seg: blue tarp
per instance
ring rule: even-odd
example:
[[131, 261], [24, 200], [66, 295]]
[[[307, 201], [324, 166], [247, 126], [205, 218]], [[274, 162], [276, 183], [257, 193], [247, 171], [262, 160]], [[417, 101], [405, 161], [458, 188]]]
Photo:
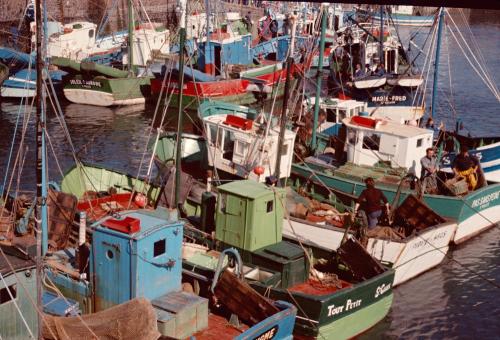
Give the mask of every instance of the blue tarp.
[[[216, 81], [217, 78], [197, 70], [185, 65], [184, 68], [184, 74], [185, 80], [194, 80], [198, 82], [207, 82]], [[152, 67], [152, 72], [158, 75], [163, 78], [167, 69], [166, 65], [161, 65], [161, 70], [159, 73], [159, 64], [157, 64]], [[177, 62], [173, 68], [174, 75], [178, 75], [179, 71], [179, 64]]]
[[34, 58], [28, 54], [14, 50], [14, 49], [4, 47], [0, 47], [0, 61], [6, 65], [10, 68], [12, 73], [19, 69], [27, 66], [31, 61], [34, 66]]

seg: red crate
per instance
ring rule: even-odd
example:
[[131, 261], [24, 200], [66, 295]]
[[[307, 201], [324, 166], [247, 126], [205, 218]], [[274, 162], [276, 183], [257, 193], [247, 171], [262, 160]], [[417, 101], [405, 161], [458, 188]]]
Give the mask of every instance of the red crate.
[[243, 130], [248, 130], [252, 129], [253, 120], [252, 122], [252, 120], [233, 115], [227, 115], [224, 123], [231, 126], [242, 129]]
[[140, 231], [141, 229], [140, 224], [140, 220], [135, 218], [129, 217], [120, 220], [116, 219], [109, 219], [102, 223], [101, 225], [110, 229], [124, 233], [128, 234], [132, 234]]

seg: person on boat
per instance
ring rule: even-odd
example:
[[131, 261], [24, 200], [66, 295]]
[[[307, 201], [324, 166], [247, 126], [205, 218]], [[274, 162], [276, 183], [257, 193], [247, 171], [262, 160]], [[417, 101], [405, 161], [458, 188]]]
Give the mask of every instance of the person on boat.
[[478, 183], [478, 176], [477, 171], [479, 164], [478, 160], [475, 156], [468, 154], [468, 146], [462, 145], [460, 149], [460, 153], [456, 156], [452, 163], [452, 167], [455, 177], [461, 177], [465, 178], [468, 184], [469, 190], [473, 191], [476, 187]]
[[386, 71], [384, 65], [381, 63], [379, 63], [374, 75], [381, 77], [385, 75], [386, 73]]
[[366, 76], [370, 76], [372, 73], [372, 72], [371, 68], [369, 64], [366, 64], [365, 67], [365, 74]]
[[420, 160], [421, 166], [421, 177], [420, 177], [422, 184], [422, 188], [423, 192], [434, 193], [437, 189], [437, 178], [438, 164], [437, 159], [434, 153], [434, 148], [426, 148], [426, 155]]
[[276, 19], [272, 19], [271, 23], [270, 24], [270, 29], [272, 37], [273, 38], [277, 37], [278, 36], [278, 32], [279, 28], [278, 27], [278, 23]]
[[357, 63], [359, 64], [356, 64], [356, 70], [355, 68], [354, 78], [361, 78], [365, 76], [365, 73], [361, 67], [361, 64]]
[[245, 25], [246, 25], [247, 31], [251, 33], [252, 31], [252, 27], [253, 25], [251, 17], [251, 13], [249, 10], [246, 16], [245, 16], [243, 20]]
[[363, 209], [367, 215], [368, 221], [368, 228], [371, 229], [376, 227], [379, 219], [382, 214], [382, 208], [381, 203], [383, 203], [388, 213], [390, 208], [388, 201], [383, 192], [375, 187], [374, 179], [370, 177], [365, 179], [366, 189], [362, 192], [357, 201], [354, 212], [357, 214], [359, 208], [363, 203]]

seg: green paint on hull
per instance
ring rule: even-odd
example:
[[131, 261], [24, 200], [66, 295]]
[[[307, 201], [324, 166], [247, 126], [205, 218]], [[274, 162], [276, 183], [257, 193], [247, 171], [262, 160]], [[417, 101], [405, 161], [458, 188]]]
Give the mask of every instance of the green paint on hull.
[[362, 309], [357, 312], [342, 318], [330, 324], [320, 327], [317, 338], [322, 339], [333, 339], [338, 340], [354, 338], [357, 335], [366, 331], [374, 326], [384, 318], [388, 313], [392, 304], [393, 299], [393, 295], [392, 293], [372, 304]]
[[[500, 206], [500, 184], [492, 184], [474, 191], [463, 197], [436, 195], [424, 195], [424, 201], [428, 205], [436, 212], [442, 216], [456, 220], [460, 227], [460, 223], [475, 215], [479, 214], [484, 210], [496, 206]], [[364, 182], [346, 178], [335, 174], [335, 170], [318, 165], [307, 163], [307, 165], [303, 164], [293, 164], [292, 169], [292, 178], [298, 179], [304, 183], [306, 180], [314, 183], [315, 191], [318, 192], [322, 190], [323, 183], [339, 197], [354, 196], [359, 196], [365, 188]], [[392, 186], [380, 184], [376, 187], [383, 191], [389, 201], [393, 202], [396, 195], [397, 186]], [[408, 190], [403, 190], [397, 204], [401, 204], [408, 195], [415, 192]], [[490, 221], [486, 224], [493, 224], [498, 223], [498, 221]]]
[[126, 100], [140, 98], [144, 98], [145, 94], [149, 92], [147, 88], [150, 84], [151, 77], [114, 78], [108, 78], [99, 76], [89, 80], [84, 78], [80, 75], [76, 75], [65, 84], [64, 89], [92, 91], [108, 93], [113, 95], [114, 100]]
[[80, 166], [75, 166], [69, 169], [65, 174], [61, 183], [61, 189], [63, 192], [70, 193], [81, 199], [86, 191], [106, 192], [112, 187], [116, 189], [118, 193], [124, 193], [131, 192], [134, 187], [137, 192], [144, 192], [150, 201], [155, 201], [159, 194], [160, 190], [158, 187], [147, 184], [141, 179], [137, 179], [133, 176], [102, 167], [89, 165], [84, 165]]

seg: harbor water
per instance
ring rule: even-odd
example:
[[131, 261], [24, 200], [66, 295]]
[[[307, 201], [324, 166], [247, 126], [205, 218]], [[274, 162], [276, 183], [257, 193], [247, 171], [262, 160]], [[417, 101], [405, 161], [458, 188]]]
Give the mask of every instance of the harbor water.
[[[452, 250], [440, 266], [395, 289], [392, 309], [387, 318], [359, 338], [365, 339], [385, 338], [494, 339], [500, 336], [500, 238], [500, 228], [496, 227]], [[156, 123], [151, 130], [155, 106], [138, 107], [102, 108], [61, 102], [65, 121], [72, 145], [67, 142], [65, 130], [53, 112], [48, 114], [48, 163], [50, 179], [57, 182], [64, 171], [74, 164], [74, 156], [92, 163], [103, 164], [136, 175], [146, 173], [150, 157], [147, 148], [150, 138], [156, 135]], [[435, 122], [444, 121], [448, 128], [453, 128], [456, 118], [461, 118], [466, 129], [462, 132], [477, 136], [499, 135], [500, 121], [498, 114], [500, 105], [472, 69], [452, 38], [448, 35], [449, 46], [442, 49], [439, 88], [439, 105]], [[12, 191], [18, 187], [16, 181], [4, 180], [10, 153], [10, 148], [19, 112], [24, 112], [24, 107], [17, 102], [9, 101], [0, 103], [0, 185], [10, 186]], [[493, 78], [499, 84], [497, 71], [500, 67], [500, 24], [484, 23], [474, 23], [472, 30]], [[33, 112], [26, 136], [25, 154], [16, 160], [17, 145], [13, 150], [9, 170], [15, 162], [24, 164], [19, 189], [34, 190], [35, 145]], [[175, 114], [171, 113], [167, 118], [171, 127], [175, 127]], [[417, 43], [425, 38], [427, 31], [423, 31], [414, 39]], [[22, 128], [19, 123], [15, 138], [18, 146]], [[409, 31], [401, 30], [403, 41], [411, 35]], [[449, 70], [452, 76], [450, 89]]]

